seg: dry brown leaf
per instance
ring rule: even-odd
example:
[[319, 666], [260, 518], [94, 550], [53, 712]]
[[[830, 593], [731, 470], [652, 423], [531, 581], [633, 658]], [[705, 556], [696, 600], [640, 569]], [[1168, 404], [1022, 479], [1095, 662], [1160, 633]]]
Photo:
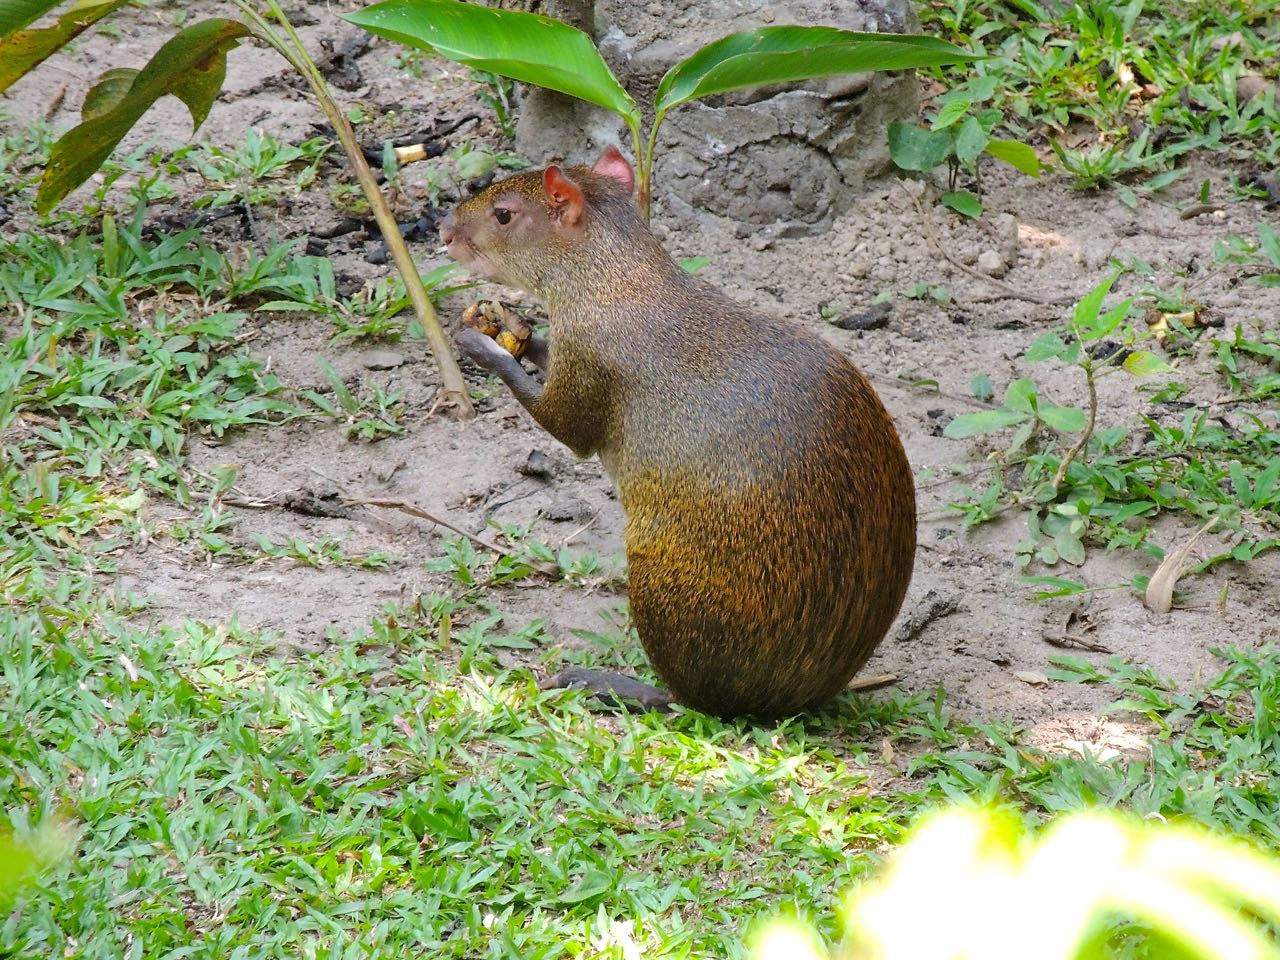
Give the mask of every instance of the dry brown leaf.
[[1151, 610], [1158, 613], [1166, 613], [1171, 610], [1173, 592], [1176, 584], [1188, 567], [1187, 560], [1199, 538], [1213, 528], [1218, 522], [1218, 517], [1213, 517], [1192, 534], [1180, 547], [1167, 553], [1165, 557], [1151, 577], [1144, 598], [1145, 605]]
[[1048, 678], [1042, 671], [1019, 670], [1013, 671], [1013, 675], [1018, 679], [1033, 686], [1048, 686], [1050, 682]]

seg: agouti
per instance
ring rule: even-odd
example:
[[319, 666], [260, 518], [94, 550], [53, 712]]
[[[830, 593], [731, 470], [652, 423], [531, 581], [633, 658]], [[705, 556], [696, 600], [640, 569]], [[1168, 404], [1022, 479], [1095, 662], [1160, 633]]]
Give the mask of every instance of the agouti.
[[531, 341], [526, 357], [548, 373], [544, 387], [489, 335], [465, 326], [455, 338], [467, 357], [502, 378], [538, 423], [582, 458], [596, 453], [615, 482], [625, 513], [631, 615], [653, 667], [679, 703], [714, 714], [776, 717], [804, 710], [840, 693], [882, 639], [898, 611], [911, 577], [916, 535], [914, 480], [893, 422], [868, 382], [843, 355], [814, 334], [752, 310], [680, 268], [648, 229], [633, 199], [634, 171], [618, 150], [609, 147], [594, 166], [519, 173], [462, 202], [440, 227], [451, 256], [483, 275], [535, 295], [549, 312], [551, 342]]

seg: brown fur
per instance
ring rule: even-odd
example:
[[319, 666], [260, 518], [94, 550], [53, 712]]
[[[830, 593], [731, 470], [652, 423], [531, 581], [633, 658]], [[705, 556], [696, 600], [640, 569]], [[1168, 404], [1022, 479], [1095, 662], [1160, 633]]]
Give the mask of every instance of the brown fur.
[[[866, 379], [839, 353], [815, 335], [751, 310], [679, 268], [649, 232], [625, 188], [585, 167], [565, 171], [586, 197], [579, 223], [565, 225], [562, 208], [548, 199], [541, 171], [515, 175], [461, 204], [448, 223], [456, 256], [539, 297], [549, 310], [552, 332], [550, 370], [541, 396], [524, 401], [536, 420], [583, 458], [597, 453], [618, 487], [624, 509], [632, 613], [643, 645], [656, 671], [681, 703], [719, 715], [778, 716], [802, 710], [836, 695], [871, 655], [899, 609], [910, 579], [915, 547], [914, 480], [892, 421]], [[508, 231], [497, 227], [492, 210], [505, 203], [525, 212]]]

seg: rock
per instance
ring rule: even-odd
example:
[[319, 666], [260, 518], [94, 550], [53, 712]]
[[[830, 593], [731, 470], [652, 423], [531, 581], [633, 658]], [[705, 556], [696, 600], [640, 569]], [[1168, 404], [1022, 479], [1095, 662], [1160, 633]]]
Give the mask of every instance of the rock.
[[1244, 103], [1275, 89], [1275, 85], [1265, 78], [1254, 75], [1243, 75], [1238, 78], [1236, 84], [1237, 102]]
[[553, 476], [556, 472], [556, 463], [547, 453], [539, 449], [534, 449], [529, 452], [527, 459], [517, 468], [518, 472], [526, 476], [547, 479]]
[[887, 301], [881, 301], [859, 311], [854, 311], [835, 318], [830, 321], [833, 326], [846, 330], [864, 331], [884, 328], [887, 324], [892, 313], [892, 304]]
[[[751, 224], [798, 224], [803, 233], [819, 233], [861, 196], [865, 182], [892, 171], [884, 130], [889, 121], [916, 118], [920, 102], [919, 85], [913, 73], [855, 74], [735, 92], [681, 105], [665, 119], [658, 144], [653, 193], [680, 214], [696, 211]], [[644, 110], [666, 69], [707, 43], [731, 33], [756, 29], [771, 23], [829, 25], [867, 32], [914, 32], [920, 29], [910, 0], [765, 0], [743, 5], [701, 0], [641, 5], [628, 0], [484, 0], [492, 5], [532, 10], [566, 20], [595, 37], [608, 64]], [[583, 102], [533, 88], [522, 88], [516, 142], [518, 151], [537, 163], [555, 159], [590, 163], [607, 144], [631, 145], [621, 118]]]
[[366, 369], [378, 371], [394, 369], [405, 364], [405, 357], [398, 352], [386, 350], [374, 350], [361, 355], [361, 363]]
[[989, 276], [997, 278], [1004, 276], [1008, 268], [1000, 253], [995, 250], [986, 250], [979, 255], [976, 262], [976, 269]]
[[1010, 214], [1004, 213], [994, 218], [991, 229], [998, 245], [998, 252], [1007, 269], [1012, 267], [1017, 263], [1020, 245], [1019, 234], [1019, 227], [1017, 219]]
[[572, 497], [566, 497], [554, 502], [542, 511], [542, 515], [547, 519], [554, 522], [582, 522], [591, 517], [594, 512], [590, 504], [580, 498]]

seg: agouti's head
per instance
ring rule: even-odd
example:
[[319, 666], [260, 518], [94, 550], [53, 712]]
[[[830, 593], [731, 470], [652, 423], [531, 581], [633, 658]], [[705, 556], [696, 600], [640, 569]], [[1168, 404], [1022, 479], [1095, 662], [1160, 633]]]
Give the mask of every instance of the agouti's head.
[[592, 257], [591, 248], [608, 237], [634, 236], [637, 231], [649, 237], [633, 200], [634, 176], [631, 166], [616, 148], [609, 146], [593, 167], [563, 168], [553, 165], [543, 170], [518, 173], [461, 202], [440, 225], [440, 235], [451, 257], [475, 271], [498, 282], [541, 296], [556, 276], [565, 274]]

